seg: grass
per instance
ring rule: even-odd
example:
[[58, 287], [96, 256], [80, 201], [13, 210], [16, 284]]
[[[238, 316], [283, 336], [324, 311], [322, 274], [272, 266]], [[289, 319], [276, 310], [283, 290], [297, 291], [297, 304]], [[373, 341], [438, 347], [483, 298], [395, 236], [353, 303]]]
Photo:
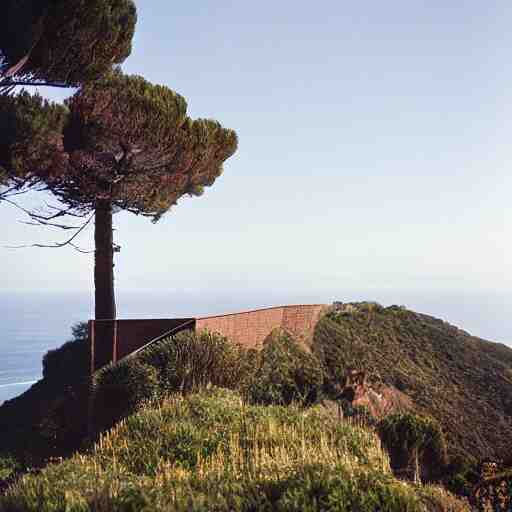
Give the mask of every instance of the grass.
[[90, 453], [78, 454], [60, 464], [50, 465], [37, 476], [25, 476], [0, 499], [0, 512], [120, 511], [267, 511], [394, 511], [399, 512], [468, 510], [466, 506], [439, 488], [414, 486], [395, 479], [390, 470], [388, 457], [374, 432], [352, 422], [340, 422], [321, 406], [304, 409], [297, 407], [247, 405], [236, 392], [216, 388], [187, 396], [171, 396], [158, 403], [149, 403], [104, 434]]

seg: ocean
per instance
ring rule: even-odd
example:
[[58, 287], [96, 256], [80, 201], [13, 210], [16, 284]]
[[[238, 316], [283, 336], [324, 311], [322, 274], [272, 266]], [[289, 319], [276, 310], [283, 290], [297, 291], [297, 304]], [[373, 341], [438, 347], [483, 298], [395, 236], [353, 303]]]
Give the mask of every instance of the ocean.
[[1, 320], [0, 335], [0, 403], [21, 394], [42, 376], [42, 358], [47, 351], [58, 347], [70, 338], [71, 330], [71, 325], [79, 321], [86, 321], [90, 316], [90, 307], [88, 298], [84, 296], [53, 296], [43, 293], [38, 294], [18, 294], [0, 295]]

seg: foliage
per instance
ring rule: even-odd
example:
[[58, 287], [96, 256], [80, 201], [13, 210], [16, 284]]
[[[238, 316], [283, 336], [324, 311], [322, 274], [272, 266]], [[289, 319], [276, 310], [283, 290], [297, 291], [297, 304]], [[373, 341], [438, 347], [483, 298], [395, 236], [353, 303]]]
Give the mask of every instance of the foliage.
[[5, 480], [12, 476], [17, 472], [21, 470], [21, 468], [19, 464], [13, 457], [9, 456], [4, 456], [0, 454], [0, 480]]
[[385, 307], [363, 303], [342, 304], [338, 310], [322, 318], [315, 328], [312, 349], [324, 366], [329, 382], [340, 382], [349, 367], [365, 370], [369, 376], [386, 386], [395, 387], [410, 398], [419, 414], [436, 419], [446, 436], [450, 456], [460, 455], [466, 458], [497, 458], [510, 451], [510, 434], [512, 430], [512, 377], [512, 350], [504, 345], [483, 341], [441, 320], [397, 306]]
[[101, 370], [95, 384], [95, 408], [100, 407], [99, 416], [107, 418], [99, 423], [99, 427], [109, 426], [131, 412], [140, 403], [149, 397], [160, 396], [175, 392], [189, 393], [212, 385], [240, 391], [250, 403], [286, 405], [293, 402], [308, 405], [318, 401], [321, 396], [323, 381], [323, 372], [316, 358], [305, 351], [286, 333], [276, 332], [268, 339], [260, 352], [244, 349], [218, 334], [205, 331], [197, 333], [192, 331], [183, 331], [176, 335], [152, 345], [129, 359]]
[[98, 199], [108, 200], [116, 207], [158, 219], [184, 194], [200, 195], [204, 187], [212, 185], [222, 171], [222, 163], [237, 150], [237, 137], [234, 131], [222, 128], [218, 122], [210, 120], [192, 120], [186, 115], [187, 105], [183, 97], [165, 87], [151, 84], [141, 77], [124, 75], [118, 70], [102, 79], [84, 86], [66, 102], [69, 112], [61, 139], [60, 159], [61, 167], [56, 173], [41, 166], [40, 175], [52, 192], [69, 208], [81, 212], [93, 210]]
[[248, 368], [246, 361], [247, 352], [221, 335], [205, 331], [198, 333], [190, 331], [184, 331], [174, 336], [159, 342], [149, 347], [139, 355], [143, 362], [157, 368], [159, 383], [161, 392], [188, 392], [211, 385], [229, 388], [236, 388], [244, 378]]
[[393, 467], [398, 471], [409, 469], [414, 462], [416, 456], [420, 464], [426, 467], [440, 469], [447, 464], [446, 455], [446, 445], [443, 433], [438, 424], [434, 420], [411, 413], [396, 413], [383, 418], [377, 426], [378, 431], [384, 445], [390, 454]]
[[279, 510], [284, 511], [377, 511], [382, 512], [467, 511], [466, 507], [447, 494], [433, 488], [419, 488], [397, 481], [390, 472], [388, 459], [374, 433], [348, 423], [339, 423], [320, 408], [301, 409], [292, 407], [245, 405], [238, 394], [224, 390], [212, 389], [197, 395], [169, 397], [158, 406], [148, 406], [120, 423], [111, 431], [104, 435], [91, 453], [74, 457], [60, 464], [50, 466], [36, 476], [26, 476], [0, 499], [0, 511], [39, 512], [110, 510], [127, 512], [136, 510], [221, 511]]
[[156, 396], [159, 389], [157, 372], [155, 368], [135, 359], [129, 359], [114, 365], [107, 366], [100, 371], [93, 382], [93, 407], [95, 423], [98, 430], [109, 428], [117, 421], [134, 411], [139, 404]]
[[114, 63], [122, 63], [131, 52], [131, 43], [136, 23], [136, 9], [132, 0], [3, 0], [0, 18], [0, 53], [4, 58], [0, 71], [4, 71], [16, 65], [27, 56], [27, 61], [17, 74], [19, 78], [75, 86], [87, 81], [95, 80], [108, 71]]
[[69, 383], [78, 381], [87, 377], [90, 372], [90, 351], [88, 341], [88, 324], [85, 322], [81, 322], [72, 326], [72, 339], [55, 350], [50, 350], [43, 356], [43, 378], [63, 383]]
[[5, 184], [14, 185], [29, 178], [36, 179], [36, 173], [42, 169], [49, 175], [53, 175], [62, 164], [59, 146], [66, 115], [66, 109], [62, 106], [48, 102], [38, 95], [31, 95], [24, 91], [17, 95], [11, 96], [0, 95], [0, 185]]
[[305, 405], [317, 402], [321, 397], [324, 380], [324, 374], [319, 361], [314, 355], [307, 352], [286, 332], [278, 330], [273, 332], [265, 342], [263, 348], [257, 358], [257, 368], [251, 379], [247, 389], [248, 399], [253, 403], [286, 405], [294, 402], [301, 403]]
[[474, 459], [469, 461], [466, 457], [456, 456], [451, 458], [446, 469], [443, 481], [444, 486], [456, 495], [469, 497], [480, 478], [479, 464]]
[[343, 412], [343, 416], [347, 418], [351, 418], [361, 423], [370, 427], [375, 427], [377, 421], [372, 415], [368, 408], [362, 405], [352, 405], [352, 403], [343, 399], [339, 401], [339, 402]]

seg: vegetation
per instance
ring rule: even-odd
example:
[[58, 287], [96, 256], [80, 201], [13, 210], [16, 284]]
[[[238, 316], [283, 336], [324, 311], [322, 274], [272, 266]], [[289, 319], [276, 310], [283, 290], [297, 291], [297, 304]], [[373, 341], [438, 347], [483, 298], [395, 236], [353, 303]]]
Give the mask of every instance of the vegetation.
[[123, 512], [139, 510], [216, 511], [248, 511], [252, 510], [313, 511], [464, 511], [470, 509], [439, 488], [413, 486], [396, 480], [389, 469], [389, 462], [375, 434], [354, 424], [336, 422], [319, 407], [304, 410], [296, 407], [244, 405], [239, 394], [214, 388], [198, 394], [169, 397], [158, 405], [148, 405], [104, 435], [90, 453], [76, 455], [63, 463], [49, 466], [38, 476], [25, 476], [0, 499], [0, 511], [41, 512], [104, 510]]
[[0, 92], [12, 90], [12, 86], [31, 84], [65, 86], [77, 86], [85, 82], [97, 79], [111, 69], [112, 65], [122, 63], [131, 52], [131, 43], [136, 23], [136, 9], [132, 0], [58, 0], [3, 0], [0, 12]]
[[72, 339], [57, 349], [50, 350], [44, 355], [42, 363], [43, 369], [43, 378], [55, 382], [67, 384], [79, 381], [87, 378], [90, 373], [90, 348], [88, 342], [88, 324], [85, 322], [80, 322], [72, 326]]
[[304, 350], [289, 334], [284, 331], [277, 330], [272, 333], [265, 342], [262, 350], [257, 354], [255, 370], [247, 387], [247, 396], [252, 403], [287, 405], [293, 403], [299, 403], [305, 405], [316, 403], [321, 399], [324, 385], [324, 373], [319, 361], [314, 355]]
[[[9, 122], [4, 129], [7, 133], [1, 157], [5, 184], [18, 187], [17, 172], [40, 182], [62, 203], [62, 209], [45, 218], [33, 214], [32, 218], [43, 223], [58, 218], [60, 223], [68, 216], [88, 218], [68, 240], [55, 246], [71, 245], [76, 248], [74, 239], [94, 218], [95, 232], [95, 267], [94, 271], [96, 320], [116, 318], [113, 270], [113, 256], [116, 249], [113, 239], [112, 214], [115, 208], [150, 217], [156, 222], [185, 194], [198, 196], [221, 175], [223, 163], [238, 149], [236, 132], [224, 128], [216, 121], [203, 119], [193, 120], [187, 116], [187, 104], [184, 98], [168, 88], [151, 84], [141, 77], [123, 75], [118, 69], [99, 80], [85, 84], [66, 103], [66, 108], [22, 96], [3, 98], [4, 109], [14, 114], [15, 128]], [[31, 139], [35, 134], [41, 143], [34, 146]], [[25, 116], [26, 102], [30, 103], [30, 116]]]
[[[38, 95], [31, 95], [25, 91], [15, 96], [0, 96], [0, 186], [9, 186], [14, 190], [20, 190], [41, 185], [42, 177], [38, 175], [40, 169], [45, 168], [48, 174], [52, 174], [59, 165], [58, 151], [59, 135], [63, 130], [66, 113], [64, 107], [48, 102]], [[10, 189], [4, 189], [0, 194], [0, 199], [8, 197]]]
[[129, 414], [143, 401], [176, 392], [189, 393], [208, 386], [215, 386], [237, 390], [251, 403], [285, 405], [296, 403], [307, 405], [317, 402], [321, 398], [323, 382], [323, 372], [318, 361], [313, 355], [306, 352], [287, 333], [274, 332], [265, 343], [262, 351], [247, 350], [230, 342], [227, 338], [214, 333], [184, 331], [176, 335], [161, 341], [134, 356], [114, 365], [107, 366], [98, 373], [94, 385], [94, 404], [98, 430], [103, 430]]
[[0, 480], [5, 480], [9, 478], [21, 469], [18, 463], [14, 458], [10, 457], [0, 457]]
[[[383, 308], [374, 304], [364, 305], [359, 309], [355, 306], [346, 311], [331, 313], [318, 324], [312, 344], [313, 352], [282, 331], [275, 331], [266, 341], [261, 351], [249, 351], [235, 345], [222, 336], [206, 332], [198, 333], [187, 331], [153, 345], [116, 365], [106, 367], [98, 374], [93, 387], [94, 419], [97, 433], [119, 422], [113, 432], [118, 432], [137, 417], [160, 414], [170, 403], [193, 404], [199, 390], [221, 387], [232, 389], [225, 396], [244, 411], [294, 411], [298, 414], [301, 407], [314, 405], [302, 410], [301, 415], [316, 414], [330, 418], [325, 425], [326, 430], [332, 422], [339, 424], [339, 418], [327, 401], [320, 409], [315, 404], [325, 398], [336, 398], [328, 393], [335, 387], [342, 369], [357, 367], [354, 354], [361, 358], [361, 368], [367, 367], [374, 372], [380, 369], [380, 384], [399, 387], [415, 399], [415, 413], [388, 416], [376, 424], [365, 408], [342, 403], [346, 425], [365, 425], [364, 432], [377, 432], [390, 453], [392, 470], [411, 478], [417, 459], [422, 479], [429, 481], [441, 479], [455, 492], [469, 496], [478, 480], [474, 463], [464, 450], [464, 446], [453, 442], [453, 432], [433, 416], [438, 412], [434, 408], [430, 415], [425, 405], [432, 384], [426, 379], [427, 371], [423, 370], [423, 395], [413, 394], [420, 384], [409, 387], [404, 386], [405, 377], [410, 377], [401, 368], [424, 368], [410, 355], [416, 343], [418, 315], [401, 308]], [[233, 480], [233, 474], [216, 475], [214, 480], [195, 478], [194, 471], [210, 460], [219, 467], [226, 464], [226, 457], [235, 458], [236, 450], [247, 449], [246, 440], [234, 445], [233, 452], [222, 452], [222, 458], [216, 460], [220, 441], [207, 436], [203, 439], [204, 432], [197, 427], [195, 433], [186, 429], [179, 443], [172, 441], [171, 446], [158, 437], [155, 441], [163, 454], [168, 449], [174, 454], [179, 452], [189, 462], [161, 462], [155, 454], [151, 462], [145, 461], [139, 463], [145, 468], [142, 476], [127, 462], [116, 466], [121, 472], [111, 474], [107, 455], [101, 459], [106, 471], [98, 477], [104, 485], [94, 498], [90, 496], [88, 488], [68, 489], [66, 496], [58, 498], [61, 504], [71, 496], [80, 496], [84, 507], [101, 506], [94, 499], [105, 500], [107, 509], [130, 510], [132, 496], [150, 508], [171, 506], [164, 496], [169, 496], [170, 488], [151, 490], [159, 480], [183, 478], [173, 497], [176, 507], [190, 498], [208, 509], [211, 500], [224, 499], [228, 493], [236, 497], [238, 505], [228, 500], [226, 506], [246, 510], [256, 506], [251, 497], [264, 496], [262, 507], [273, 507], [288, 492], [298, 493], [298, 503], [306, 508], [318, 498], [317, 491], [328, 500], [335, 499], [332, 494], [345, 482], [350, 481], [350, 492], [360, 493], [360, 497], [372, 495], [364, 482], [376, 489], [382, 484], [388, 493], [388, 476], [373, 474], [370, 480], [359, 480], [359, 473], [347, 475], [341, 466], [336, 465], [334, 470], [318, 464], [313, 455], [290, 478], [280, 477], [273, 483], [269, 477], [252, 476]], [[0, 440], [0, 454], [7, 447], [15, 449], [13, 454], [26, 465], [30, 463], [30, 458], [42, 460], [61, 455], [68, 455], [84, 443], [87, 419], [85, 404], [88, 399], [88, 386], [81, 389], [74, 384], [64, 389], [52, 378], [73, 351], [67, 347], [79, 346], [85, 327], [74, 329], [75, 341], [45, 358], [45, 378], [23, 396], [3, 406], [0, 411], [5, 433]], [[429, 510], [460, 510], [460, 503], [438, 490], [430, 491], [428, 487], [411, 487], [417, 503]], [[50, 476], [52, 471], [69, 471], [74, 483], [79, 481], [79, 467], [85, 471], [82, 482], [85, 486], [91, 477], [87, 466], [65, 466], [82, 460], [97, 466], [97, 448], [93, 455], [83, 455], [59, 466], [52, 466], [42, 474]], [[439, 328], [433, 332], [447, 343], [447, 334], [461, 333], [462, 340], [454, 341], [463, 344], [469, 336], [444, 323], [427, 318], [424, 336], [433, 336], [430, 322]], [[435, 338], [422, 338], [425, 349], [437, 366], [442, 369], [444, 360]], [[395, 354], [399, 343], [404, 343], [403, 352], [410, 360], [398, 360], [393, 372], [370, 352], [374, 350], [389, 361]], [[50, 480], [42, 486], [42, 477], [26, 477], [38, 490], [54, 484]], [[439, 428], [440, 424], [447, 435], [452, 460], [447, 464], [444, 434]], [[491, 357], [493, 345], [483, 343], [482, 358]], [[311, 450], [323, 450], [323, 441], [311, 441]], [[230, 423], [213, 402], [208, 402], [225, 423]], [[232, 434], [219, 429], [220, 440], [231, 439]], [[262, 455], [257, 452], [251, 452], [254, 459], [250, 464], [258, 464]], [[44, 490], [51, 504], [58, 499], [49, 490]], [[357, 336], [353, 321], [363, 326], [361, 336]], [[140, 439], [147, 443], [151, 442], [148, 428]], [[371, 337], [374, 347], [365, 346], [365, 336]], [[479, 429], [483, 418], [476, 418], [474, 428]], [[375, 499], [383, 511], [388, 504], [381, 505], [379, 494]], [[389, 338], [385, 337], [380, 321], [385, 324]], [[336, 366], [336, 353], [345, 358]], [[500, 356], [508, 353], [498, 346], [496, 350]], [[31, 510], [21, 506], [4, 510]], [[167, 398], [178, 392], [182, 398]], [[243, 416], [248, 424], [253, 424], [253, 419]], [[369, 497], [369, 511], [375, 506]], [[345, 352], [342, 351], [344, 340], [348, 340]], [[278, 452], [272, 452], [272, 456], [279, 461]], [[470, 338], [474, 345], [478, 349], [477, 339]], [[404, 324], [408, 329], [409, 337], [405, 337]], [[153, 434], [159, 432], [157, 426], [153, 425]], [[441, 372], [438, 377], [442, 381], [445, 376]], [[151, 465], [153, 473], [145, 473]], [[130, 489], [126, 497], [122, 489]], [[222, 409], [227, 404], [222, 397]], [[356, 500], [357, 507], [365, 507]], [[136, 413], [143, 406], [144, 412]], [[418, 401], [422, 396], [425, 402]]]
[[229, 341], [226, 337], [206, 331], [200, 332], [185, 331], [151, 346], [136, 357], [145, 363], [156, 368], [161, 389], [161, 393], [168, 393], [179, 392], [188, 393], [211, 385], [233, 389], [242, 387], [251, 370], [251, 363], [256, 356], [254, 352], [245, 350]]
[[429, 479], [440, 476], [447, 462], [446, 445], [444, 436], [438, 424], [433, 420], [410, 413], [396, 413], [383, 418], [377, 426], [379, 434], [385, 447], [390, 454], [392, 466], [395, 472], [408, 475], [416, 481], [420, 481], [421, 477], [420, 471], [422, 467], [430, 470]]
[[510, 434], [512, 430], [512, 350], [506, 346], [481, 340], [441, 320], [396, 306], [386, 308], [374, 303], [354, 303], [342, 305], [322, 319], [316, 326], [313, 342], [313, 351], [321, 361], [331, 382], [338, 382], [348, 367], [364, 369], [377, 387], [381, 385], [394, 387], [412, 399], [416, 413], [436, 420], [446, 436], [450, 458], [458, 461], [459, 467], [472, 466], [479, 459], [499, 459], [502, 455], [512, 451]]

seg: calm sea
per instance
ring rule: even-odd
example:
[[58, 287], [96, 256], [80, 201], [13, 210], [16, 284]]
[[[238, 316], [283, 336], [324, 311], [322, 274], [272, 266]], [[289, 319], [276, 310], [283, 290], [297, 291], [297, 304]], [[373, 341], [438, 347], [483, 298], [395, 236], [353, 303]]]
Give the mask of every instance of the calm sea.
[[51, 296], [42, 293], [38, 294], [24, 295], [16, 294], [7, 296], [0, 294], [0, 307], [2, 312], [0, 320], [0, 404], [4, 401], [20, 394], [42, 376], [42, 357], [50, 349], [58, 347], [70, 338], [70, 328], [72, 324], [90, 318], [90, 305], [87, 297]]

